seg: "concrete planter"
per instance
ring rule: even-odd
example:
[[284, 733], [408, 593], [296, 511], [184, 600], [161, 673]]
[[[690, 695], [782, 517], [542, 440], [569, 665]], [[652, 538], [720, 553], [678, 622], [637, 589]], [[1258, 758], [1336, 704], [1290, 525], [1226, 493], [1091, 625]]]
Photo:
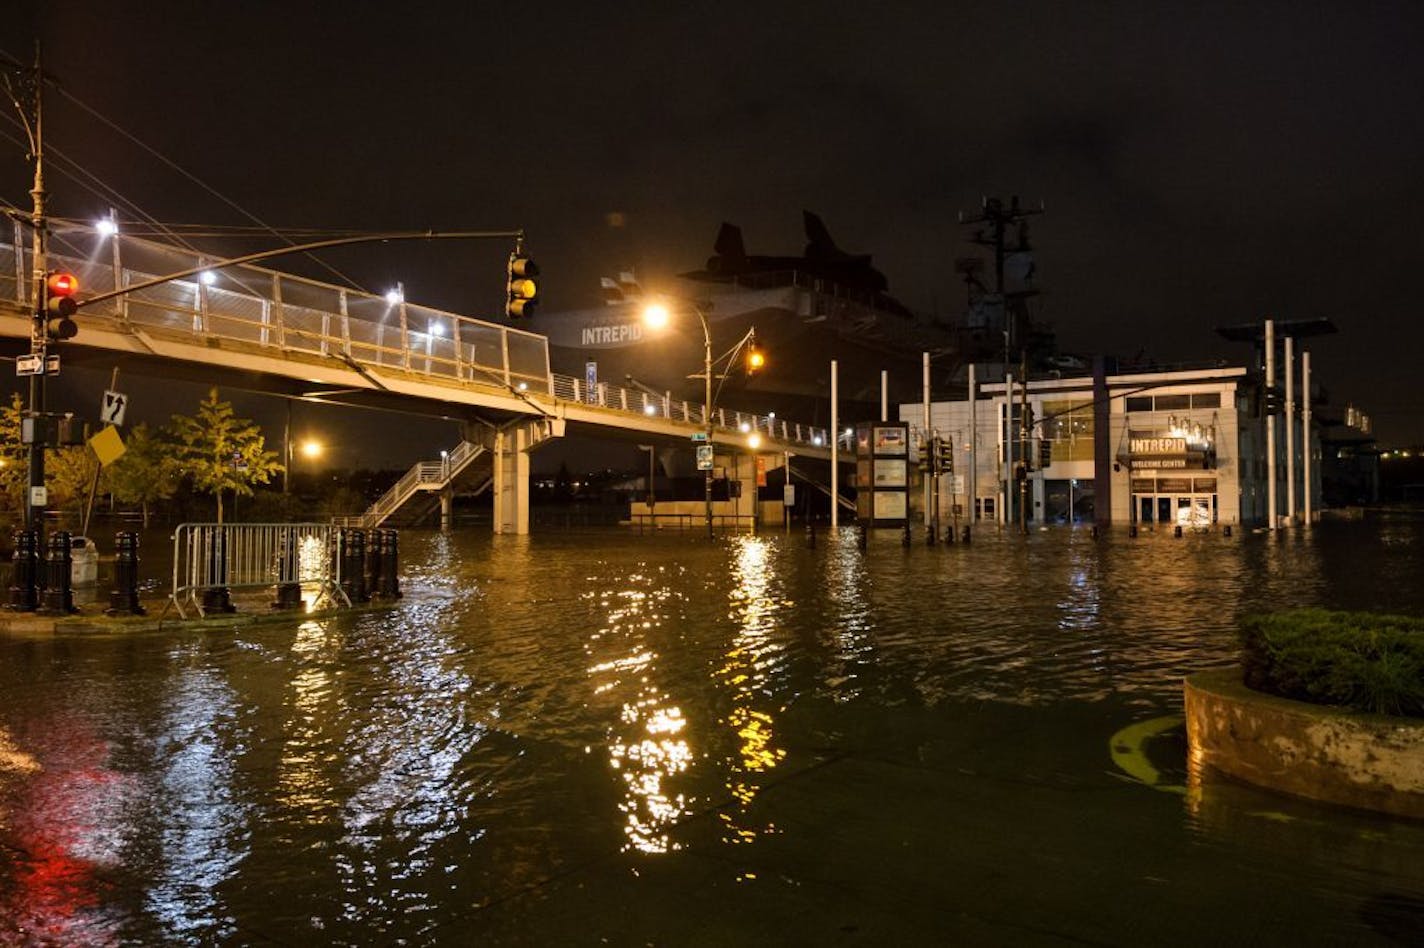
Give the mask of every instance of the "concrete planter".
[[1185, 713], [1190, 751], [1194, 759], [1247, 782], [1311, 799], [1424, 820], [1424, 720], [1373, 715], [1288, 700], [1246, 689], [1239, 667], [1196, 673], [1185, 680]]

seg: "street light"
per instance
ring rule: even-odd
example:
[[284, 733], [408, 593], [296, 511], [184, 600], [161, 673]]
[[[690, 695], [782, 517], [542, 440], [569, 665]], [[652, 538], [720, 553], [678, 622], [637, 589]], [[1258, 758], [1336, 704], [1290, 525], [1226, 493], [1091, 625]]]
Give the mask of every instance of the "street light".
[[[681, 301], [681, 305], [696, 315], [704, 336], [704, 363], [703, 367], [704, 395], [703, 411], [704, 443], [710, 448], [712, 444], [713, 426], [712, 417], [715, 401], [712, 384], [714, 362], [710, 329], [706, 316], [701, 308], [690, 301]], [[652, 330], [665, 329], [671, 322], [672, 312], [666, 304], [655, 302], [644, 307], [642, 315], [645, 326]], [[709, 540], [714, 536], [712, 506], [712, 466], [705, 468], [704, 489], [705, 518]], [[755, 341], [755, 331], [753, 327], [725, 355], [729, 367], [743, 347]], [[764, 360], [764, 356], [755, 367], [760, 368]]]

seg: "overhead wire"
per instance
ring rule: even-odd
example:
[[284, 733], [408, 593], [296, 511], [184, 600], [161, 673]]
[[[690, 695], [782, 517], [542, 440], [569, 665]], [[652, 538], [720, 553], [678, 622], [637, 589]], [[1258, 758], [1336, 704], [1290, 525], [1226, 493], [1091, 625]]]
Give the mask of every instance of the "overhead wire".
[[[60, 85], [53, 86], [60, 95], [108, 128], [126, 139], [227, 206], [241, 214], [270, 235], [293, 246], [296, 242], [219, 191], [113, 121]], [[353, 278], [314, 254], [307, 252], [306, 256], [353, 288], [363, 292], [370, 292]]]
[[[46, 72], [44, 79], [49, 87], [84, 112], [251, 221], [257, 226], [250, 234], [263, 233], [294, 247], [297, 242], [247, 210], [70, 92], [50, 74]], [[45, 151], [73, 167], [71, 171], [61, 166], [57, 169], [92, 194], [114, 205], [122, 206], [153, 228], [159, 234], [195, 253], [200, 252], [179, 233], [148, 213], [58, 149], [51, 145]], [[354, 289], [363, 292], [370, 292], [353, 278], [314, 254], [306, 253], [307, 257]], [[1, 47], [0, 57], [13, 63], [19, 62]], [[89, 177], [100, 190], [80, 179], [76, 174]], [[7, 114], [6, 118], [13, 124], [18, 124], [17, 120]], [[200, 237], [206, 235], [199, 233], [190, 233], [186, 236]]]

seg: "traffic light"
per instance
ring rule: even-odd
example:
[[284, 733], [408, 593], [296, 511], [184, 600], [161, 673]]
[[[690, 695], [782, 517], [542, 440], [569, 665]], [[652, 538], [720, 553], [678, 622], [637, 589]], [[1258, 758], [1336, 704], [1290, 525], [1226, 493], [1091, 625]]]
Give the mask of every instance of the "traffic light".
[[746, 358], [746, 371], [749, 376], [753, 375], [765, 366], [765, 355], [757, 346], [755, 342], [749, 343]]
[[507, 290], [506, 317], [513, 319], [525, 318], [531, 316], [537, 304], [535, 298], [538, 289], [533, 278], [539, 274], [538, 266], [527, 256], [517, 250], [510, 254], [507, 271]]
[[953, 455], [954, 451], [954, 443], [952, 438], [940, 438], [935, 441], [936, 459], [938, 470], [941, 474], [952, 474], [954, 469]]
[[1040, 469], [1045, 469], [1051, 465], [1052, 461], [1052, 441], [1042, 438], [1039, 442], [1039, 465]]
[[77, 325], [71, 318], [77, 309], [77, 301], [72, 297], [78, 290], [78, 279], [72, 274], [60, 271], [52, 271], [47, 276], [45, 287], [45, 296], [43, 314], [47, 336], [52, 339], [68, 339], [77, 334]]

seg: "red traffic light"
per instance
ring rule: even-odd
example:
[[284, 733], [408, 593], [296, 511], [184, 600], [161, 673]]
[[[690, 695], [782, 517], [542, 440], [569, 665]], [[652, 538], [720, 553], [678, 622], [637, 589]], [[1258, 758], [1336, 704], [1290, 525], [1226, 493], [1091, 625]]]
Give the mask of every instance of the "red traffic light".
[[73, 274], [60, 271], [54, 271], [47, 276], [47, 289], [50, 297], [68, 297], [76, 293], [79, 287], [78, 280]]

